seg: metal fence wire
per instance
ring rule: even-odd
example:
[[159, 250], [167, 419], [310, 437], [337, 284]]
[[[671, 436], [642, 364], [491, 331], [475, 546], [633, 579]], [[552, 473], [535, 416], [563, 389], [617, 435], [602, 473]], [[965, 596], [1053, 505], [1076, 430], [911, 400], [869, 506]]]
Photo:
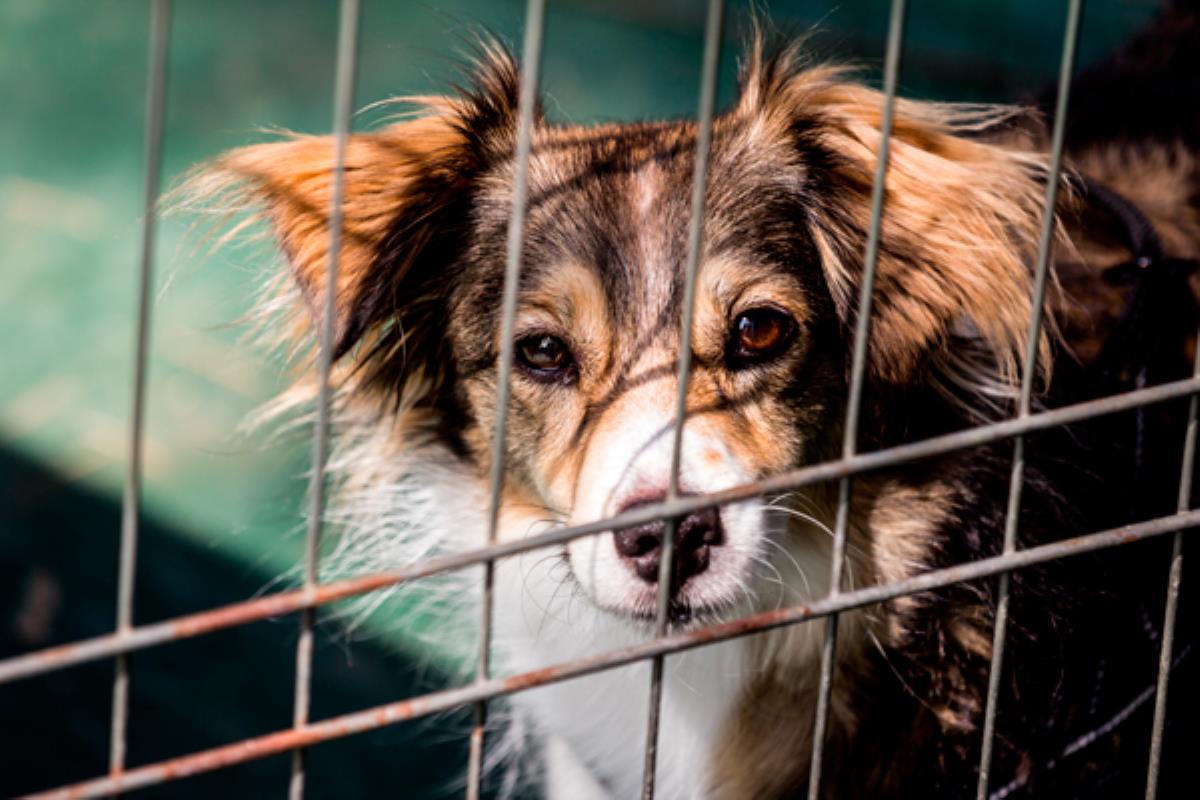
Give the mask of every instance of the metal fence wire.
[[[1200, 524], [1200, 511], [1190, 509], [1200, 387], [1200, 347], [1191, 378], [1049, 410], [1032, 412], [1031, 399], [1043, 296], [1046, 289], [1071, 78], [1079, 34], [1082, 0], [1071, 0], [1067, 12], [1046, 193], [1035, 273], [1034, 314], [1028, 331], [1018, 412], [1014, 418], [871, 452], [856, 450], [888, 156], [907, 3], [892, 0], [885, 58], [882, 136], [874, 181], [841, 457], [708, 495], [680, 495], [679, 462], [688, 383], [692, 309], [704, 213], [704, 195], [724, 9], [722, 0], [708, 2], [702, 72], [669, 494], [662, 502], [633, 508], [608, 519], [552, 530], [515, 542], [496, 542], [513, 347], [511, 341], [519, 273], [533, 118], [543, 36], [544, 0], [527, 2], [512, 211], [508, 231], [494, 453], [487, 546], [475, 550], [432, 558], [405, 568], [322, 584], [317, 581], [329, 423], [329, 380], [333, 315], [327, 307], [318, 337], [321, 385], [313, 443], [311, 498], [303, 585], [298, 588], [148, 625], [131, 624], [136, 560], [151, 269], [160, 174], [169, 46], [170, 0], [152, 0], [146, 101], [144, 197], [128, 463], [121, 528], [117, 619], [114, 633], [0, 660], [0, 685], [103, 658], [115, 658], [109, 775], [31, 795], [40, 798], [83, 798], [116, 794], [281, 753], [294, 753], [289, 795], [294, 800], [304, 797], [305, 749], [315, 744], [460, 707], [475, 707], [467, 773], [467, 797], [480, 797], [487, 703], [494, 698], [642, 661], [653, 664], [642, 797], [653, 798], [663, 660], [666, 655], [809, 620], [826, 619], [808, 796], [818, 798], [838, 618], [841, 612], [966, 581], [999, 576], [998, 599], [977, 793], [979, 800], [988, 798], [999, 680], [1003, 667], [1011, 571], [1173, 533], [1145, 797], [1156, 797], [1177, 606], [1182, 576], [1184, 530]], [[673, 536], [663, 536], [655, 637], [636, 645], [517, 674], [493, 677], [489, 657], [492, 622], [492, 576], [495, 559], [566, 543], [580, 537], [661, 520], [671, 527], [687, 513], [834, 479], [839, 487], [829, 595], [814, 602], [759, 613], [704, 628], [671, 633], [666, 625]], [[301, 616], [292, 728], [132, 769], [125, 765], [130, 654], [151, 647], [290, 613]], [[485, 568], [476, 677], [471, 683], [316, 722], [309, 719], [314, 616], [324, 604], [478, 564]], [[1023, 482], [1025, 437], [1031, 433], [1184, 397], [1190, 398], [1176, 514], [1020, 550], [1016, 548], [1017, 516]], [[897, 581], [843, 592], [838, 578], [845, 555], [851, 481], [865, 473], [1002, 440], [1013, 441], [1012, 471], [1002, 554]], [[342, 0], [337, 49], [333, 122], [335, 154], [326, 286], [336, 285], [344, 159], [353, 102], [359, 28], [359, 0]]]

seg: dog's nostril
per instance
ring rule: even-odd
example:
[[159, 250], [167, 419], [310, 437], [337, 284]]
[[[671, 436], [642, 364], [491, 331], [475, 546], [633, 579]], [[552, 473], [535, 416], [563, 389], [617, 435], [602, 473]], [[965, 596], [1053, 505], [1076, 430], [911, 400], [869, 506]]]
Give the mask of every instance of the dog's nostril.
[[[672, 562], [672, 583], [675, 590], [682, 586], [688, 579], [708, 569], [712, 547], [723, 544], [724, 539], [719, 512], [715, 509], [706, 509], [687, 515], [676, 523], [674, 537], [676, 549]], [[665, 522], [652, 522], [614, 533], [614, 543], [618, 554], [628, 561], [641, 579], [652, 584], [657, 583], [662, 539], [666, 526]]]
[[646, 524], [632, 529], [618, 531], [614, 536], [617, 550], [623, 556], [630, 558], [637, 558], [658, 550], [661, 545], [664, 525], [659, 522]]
[[699, 511], [689, 515], [680, 521], [677, 536], [677, 541], [682, 541], [681, 550], [694, 549], [702, 545], [718, 545], [723, 543], [723, 537], [718, 510], [709, 508]]

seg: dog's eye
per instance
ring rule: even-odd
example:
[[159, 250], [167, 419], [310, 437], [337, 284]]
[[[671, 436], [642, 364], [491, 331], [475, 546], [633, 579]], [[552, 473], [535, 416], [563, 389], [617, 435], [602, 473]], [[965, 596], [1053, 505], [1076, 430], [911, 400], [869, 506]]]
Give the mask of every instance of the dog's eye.
[[535, 334], [518, 340], [516, 344], [516, 353], [518, 364], [535, 377], [544, 380], [561, 380], [567, 378], [571, 373], [574, 362], [568, 347], [560, 338], [546, 334]]
[[737, 316], [732, 327], [728, 349], [730, 365], [736, 369], [758, 364], [779, 355], [790, 343], [795, 333], [795, 321], [785, 313], [774, 308], [762, 307], [748, 310]]

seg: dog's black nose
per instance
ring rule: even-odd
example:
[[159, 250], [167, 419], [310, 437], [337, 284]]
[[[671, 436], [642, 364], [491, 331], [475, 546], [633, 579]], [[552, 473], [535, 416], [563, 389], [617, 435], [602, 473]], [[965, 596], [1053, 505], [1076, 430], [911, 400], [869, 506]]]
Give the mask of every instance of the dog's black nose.
[[[709, 565], [711, 548], [722, 544], [724, 539], [719, 512], [715, 509], [705, 509], [689, 514], [678, 521], [674, 535], [675, 550], [672, 560], [672, 590], [676, 591], [690, 578], [705, 571]], [[617, 553], [632, 565], [637, 575], [646, 582], [656, 585], [659, 574], [661, 546], [666, 525], [664, 521], [656, 521], [613, 533]]]

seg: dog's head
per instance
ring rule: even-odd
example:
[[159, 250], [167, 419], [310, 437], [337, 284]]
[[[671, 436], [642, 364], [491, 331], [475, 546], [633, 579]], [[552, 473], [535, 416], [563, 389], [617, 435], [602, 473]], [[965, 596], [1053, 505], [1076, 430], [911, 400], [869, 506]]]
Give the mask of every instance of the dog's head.
[[[720, 490], [832, 455], [840, 441], [848, 362], [869, 220], [869, 201], [881, 135], [882, 97], [830, 68], [805, 68], [792, 50], [749, 59], [737, 104], [715, 120], [691, 344], [692, 360], [679, 487], [687, 494]], [[693, 121], [575, 128], [547, 122], [539, 113], [535, 124], [516, 320], [501, 535], [523, 536], [532, 518], [579, 524], [663, 499], [668, 489], [696, 129]], [[364, 404], [398, 438], [432, 435], [483, 477], [493, 460], [502, 287], [514, 175], [518, 74], [511, 59], [492, 53], [479, 69], [471, 92], [424, 100], [422, 116], [350, 138], [346, 157], [344, 231], [336, 290], [335, 349], [342, 402]], [[880, 395], [890, 387], [931, 386], [947, 397], [994, 396], [1012, 384], [1031, 309], [1030, 257], [1036, 237], [1044, 171], [1040, 159], [972, 136], [998, 119], [996, 111], [899, 101], [893, 135], [870, 340], [868, 385]], [[238, 187], [266, 211], [312, 320], [324, 305], [333, 142], [327, 137], [304, 137], [237, 150], [219, 161], [206, 189]], [[687, 516], [676, 525], [675, 607], [684, 615], [737, 601], [774, 533], [761, 504], [741, 504]], [[653, 614], [662, 524], [575, 540], [566, 550], [572, 573], [595, 605], [634, 618]]]

